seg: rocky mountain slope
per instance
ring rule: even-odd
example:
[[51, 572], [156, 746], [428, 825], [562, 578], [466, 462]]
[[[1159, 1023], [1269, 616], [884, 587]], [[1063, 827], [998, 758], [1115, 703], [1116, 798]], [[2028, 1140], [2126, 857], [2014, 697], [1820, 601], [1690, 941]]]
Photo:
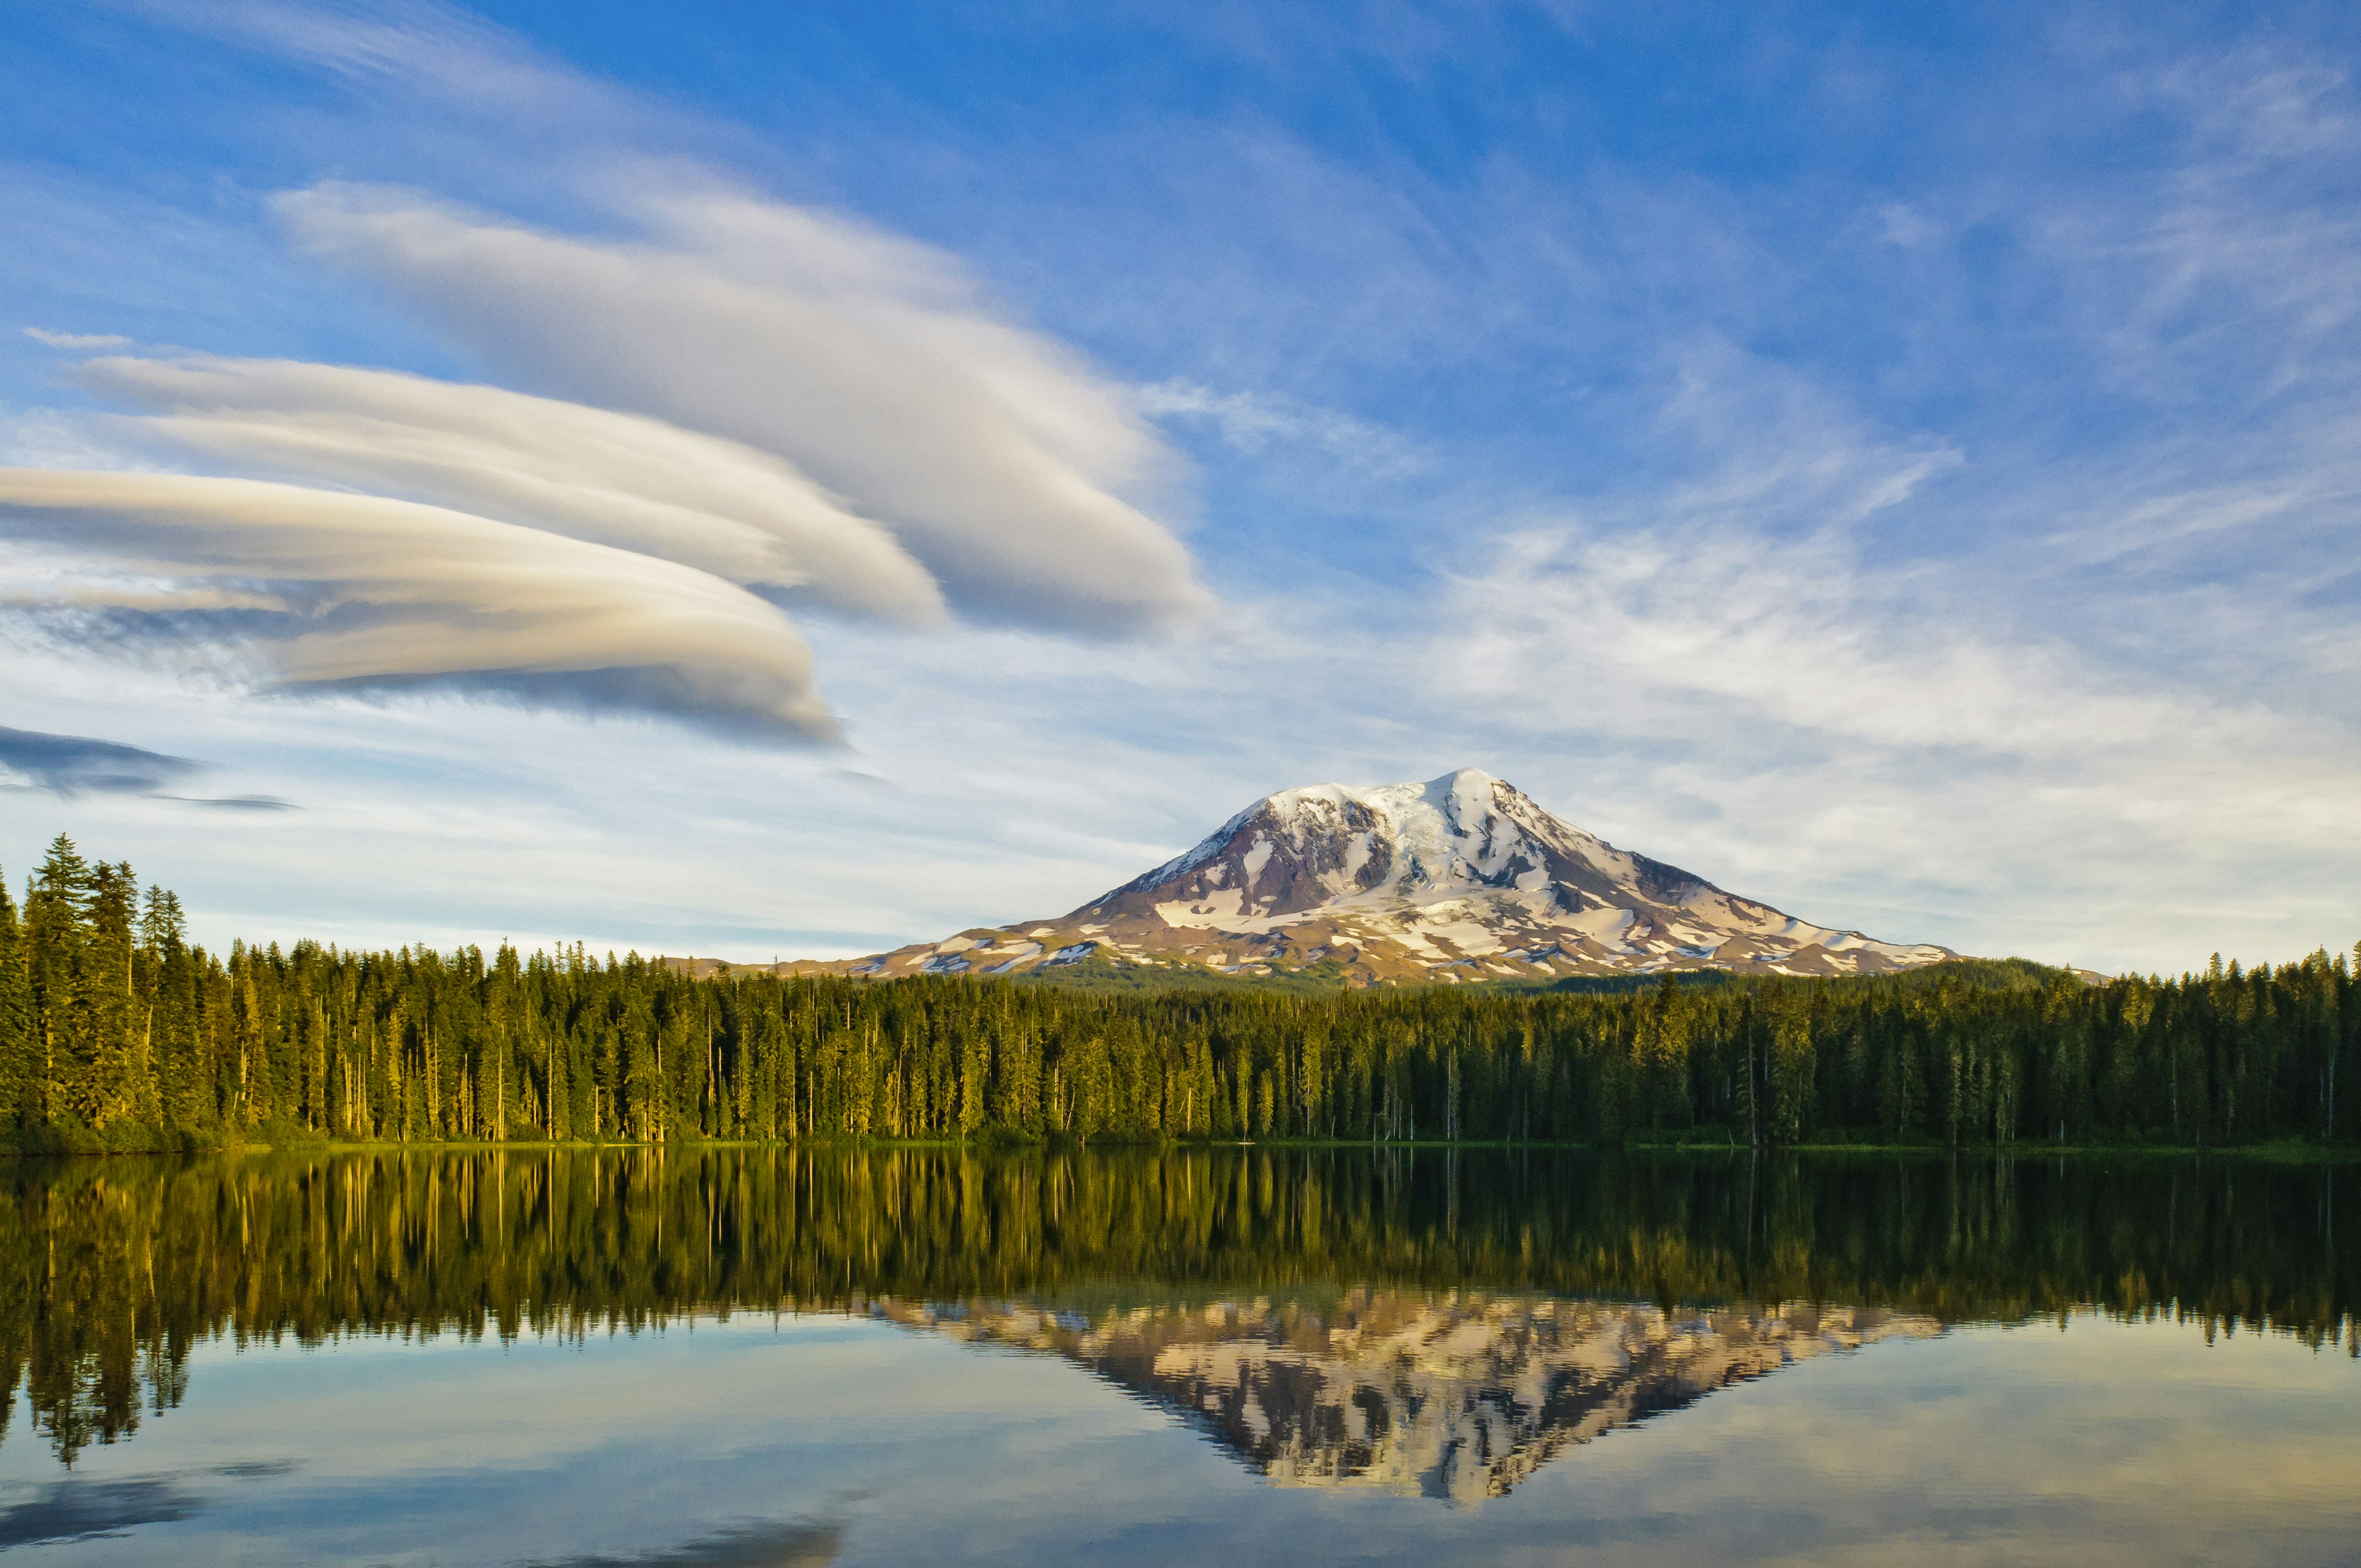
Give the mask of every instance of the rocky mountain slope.
[[1366, 787], [1326, 784], [1276, 793], [1249, 806], [1185, 853], [1060, 918], [976, 930], [847, 963], [780, 966], [891, 976], [917, 973], [1024, 973], [1091, 960], [1254, 975], [1308, 970], [1357, 983], [1527, 980], [1708, 969], [1808, 976], [1885, 972], [1955, 957], [1942, 947], [1890, 943], [1812, 924], [1723, 890], [1686, 871], [1616, 848], [1554, 817], [1504, 781], [1470, 768], [1429, 782]]

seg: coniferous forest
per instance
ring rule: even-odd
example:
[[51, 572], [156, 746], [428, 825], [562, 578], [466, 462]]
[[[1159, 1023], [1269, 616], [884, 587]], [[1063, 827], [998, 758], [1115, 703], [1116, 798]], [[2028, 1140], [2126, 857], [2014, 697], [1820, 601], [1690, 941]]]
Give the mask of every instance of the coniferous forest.
[[2345, 1143], [2361, 1130], [2339, 1070], [2361, 1045], [2361, 1003], [2346, 955], [2097, 984], [2026, 964], [1966, 963], [1881, 979], [1747, 981], [1583, 994], [1446, 987], [1356, 992], [1089, 988], [1021, 980], [692, 977], [660, 960], [513, 950], [345, 952], [310, 943], [209, 952], [191, 945], [173, 894], [139, 887], [129, 866], [88, 861], [61, 836], [16, 900], [0, 880], [0, 1127], [19, 1150], [133, 1150], [319, 1140], [446, 1142], [1025, 1138], [1117, 1141], [1296, 1138], [1381, 1141], [2050, 1144], [2134, 1142], [2205, 1147], [2290, 1139]]

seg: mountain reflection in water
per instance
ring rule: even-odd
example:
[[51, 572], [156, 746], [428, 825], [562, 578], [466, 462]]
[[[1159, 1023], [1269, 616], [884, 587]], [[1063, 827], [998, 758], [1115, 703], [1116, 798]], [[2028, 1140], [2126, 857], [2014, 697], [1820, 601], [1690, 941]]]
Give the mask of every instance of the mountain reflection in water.
[[322, 1344], [352, 1336], [572, 1336], [748, 1311], [885, 1310], [950, 1333], [1056, 1351], [1187, 1417], [1276, 1480], [1425, 1489], [1459, 1499], [1505, 1491], [1565, 1445], [1823, 1350], [1967, 1321], [2015, 1321], [2081, 1309], [2273, 1330], [2351, 1353], [2361, 1270], [2356, 1167], [2190, 1159], [1618, 1158], [1564, 1152], [1211, 1149], [1093, 1152], [706, 1147], [591, 1150], [383, 1151], [190, 1159], [0, 1162], [0, 1384], [21, 1392], [35, 1432], [62, 1460], [165, 1418], [188, 1391], [192, 1348], [217, 1340]]
[[1015, 1303], [944, 1308], [888, 1299], [871, 1303], [879, 1317], [965, 1341], [1052, 1354], [1083, 1365], [1143, 1399], [1187, 1418], [1259, 1473], [1284, 1486], [1373, 1487], [1470, 1504], [1500, 1496], [1565, 1449], [1800, 1361], [1891, 1337], [1933, 1337], [1943, 1330], [1934, 1318], [1797, 1304], [1774, 1312], [1734, 1308], [1697, 1314], [1620, 1303], [1355, 1289], [1330, 1309], [1255, 1300], [1108, 1310], [1095, 1317]]

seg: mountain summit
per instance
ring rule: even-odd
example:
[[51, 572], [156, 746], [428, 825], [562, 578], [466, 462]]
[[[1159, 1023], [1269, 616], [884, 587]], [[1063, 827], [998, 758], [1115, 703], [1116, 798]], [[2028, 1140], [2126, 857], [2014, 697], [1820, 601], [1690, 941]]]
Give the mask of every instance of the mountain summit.
[[1326, 784], [1279, 792], [1250, 806], [1185, 853], [1059, 918], [977, 930], [831, 968], [866, 974], [1016, 973], [1100, 958], [1116, 962], [1257, 975], [1317, 968], [1355, 983], [1419, 981], [1473, 981], [1711, 969], [1745, 972], [1825, 975], [1893, 971], [1955, 956], [1939, 946], [1894, 944], [1809, 924], [1668, 864], [1615, 848], [1551, 815], [1506, 782], [1469, 768], [1428, 782], [1363, 787]]

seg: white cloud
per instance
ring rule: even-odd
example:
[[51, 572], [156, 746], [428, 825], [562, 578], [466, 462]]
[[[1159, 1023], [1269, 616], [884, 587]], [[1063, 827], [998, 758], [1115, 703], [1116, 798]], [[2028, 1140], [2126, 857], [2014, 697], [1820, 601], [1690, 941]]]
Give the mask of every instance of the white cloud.
[[2349, 80], [2310, 60], [2239, 49], [2214, 59], [2176, 60], [2126, 75], [2121, 85], [2125, 107], [2162, 119], [2160, 162], [2098, 184], [2032, 192], [2023, 220], [2033, 243], [2054, 268], [2070, 328], [2085, 337], [2114, 390], [2159, 410], [2267, 407], [2270, 416], [2241, 433], [2266, 433], [2285, 422], [2290, 398], [2354, 393], [2361, 296], [2352, 260], [2361, 247], [2361, 223], [2354, 219], [2350, 176], [2361, 149], [2361, 112]]
[[955, 607], [984, 617], [1075, 630], [1118, 633], [1186, 620], [1208, 604], [1181, 543], [1118, 492], [1156, 485], [1170, 459], [1126, 400], [1051, 341], [994, 319], [948, 258], [843, 219], [714, 189], [624, 193], [651, 237], [608, 242], [533, 231], [396, 192], [328, 184], [282, 199], [285, 218], [312, 253], [368, 275], [502, 371], [561, 396], [644, 413], [751, 444], [792, 462], [883, 524], [941, 584]]
[[1930, 246], [1945, 237], [1945, 227], [1906, 203], [1894, 202], [1882, 204], [1876, 211], [1878, 233], [1886, 243], [1907, 249], [1917, 249]]
[[1224, 393], [1189, 381], [1172, 380], [1142, 387], [1137, 394], [1140, 408], [1153, 417], [1208, 420], [1229, 445], [1254, 454], [1274, 444], [1307, 446], [1337, 462], [1382, 478], [1400, 477], [1429, 468], [1431, 460], [1411, 443], [1381, 427], [1282, 395], [1240, 391]]
[[[1887, 934], [2105, 966], [2199, 961], [2211, 946], [2283, 955], [2339, 937], [2338, 902], [2361, 858], [2343, 849], [2361, 814], [2361, 750], [2347, 726], [2096, 653], [2069, 634], [2082, 628], [2026, 625], [2017, 598], [2048, 569], [2018, 558], [1974, 564], [1895, 550], [1871, 527], [1907, 461], [1834, 434], [1764, 472], [1739, 472], [1648, 499], [1645, 520], [1530, 524], [1455, 580], [1436, 638], [1437, 686], [1491, 716], [1510, 749], [1562, 750], [1598, 786], [1636, 846], [1821, 920], [1842, 915]], [[1683, 822], [1682, 802], [1704, 805], [1706, 820]]]
[[348, 80], [394, 79], [433, 88], [456, 97], [527, 106], [545, 112], [571, 102], [607, 100], [610, 92], [545, 60], [505, 31], [457, 8], [426, 0], [331, 0], [331, 4], [286, 3], [282, 0], [131, 0], [170, 24], [217, 35]]
[[125, 336], [115, 334], [84, 334], [59, 332], [28, 326], [22, 329], [24, 335], [47, 346], [67, 350], [108, 350], [130, 346], [132, 340]]
[[62, 547], [62, 566], [46, 583], [12, 570], [15, 608], [82, 612], [81, 639], [100, 637], [107, 624], [165, 645], [226, 649], [229, 663], [282, 690], [449, 686], [509, 694], [544, 703], [662, 713], [770, 737], [836, 738], [836, 720], [813, 687], [809, 651], [782, 613], [753, 595], [687, 566], [420, 503], [253, 481], [166, 475], [0, 469], [0, 532]]
[[923, 627], [942, 621], [942, 599], [930, 576], [874, 523], [850, 511], [790, 465], [762, 452], [649, 420], [503, 390], [386, 372], [281, 361], [100, 358], [78, 367], [78, 382], [117, 400], [168, 411], [126, 423], [137, 433], [158, 435], [272, 475], [407, 497], [655, 555], [755, 588]]
[[[2101, 674], [2070, 643], [1977, 632], [1977, 610], [1902, 569], [1873, 570], [1844, 542], [1823, 535], [1784, 544], [1717, 529], [1603, 538], [1575, 529], [1515, 536], [1488, 571], [1456, 585], [1466, 629], [1458, 649], [1469, 678], [1500, 690], [1544, 690], [1568, 717], [1633, 738], [1664, 731], [1664, 704], [1684, 704], [1695, 727], [1741, 734], [1774, 730], [1865, 756], [1916, 752], [1937, 763], [1974, 758], [2038, 764], [2064, 762], [2112, 775], [2120, 812], [2151, 818], [2169, 805], [2196, 828], [2213, 801], [2202, 770], [2124, 767], [2127, 755], [2257, 759], [2238, 766], [2252, 789], [2286, 767], [2291, 736], [2268, 711], [2239, 708], [2160, 684]], [[2331, 824], [2321, 813], [2282, 810], [2246, 826], [2245, 836], [2289, 850]], [[2361, 807], [2361, 784], [2335, 792], [2330, 819]]]

